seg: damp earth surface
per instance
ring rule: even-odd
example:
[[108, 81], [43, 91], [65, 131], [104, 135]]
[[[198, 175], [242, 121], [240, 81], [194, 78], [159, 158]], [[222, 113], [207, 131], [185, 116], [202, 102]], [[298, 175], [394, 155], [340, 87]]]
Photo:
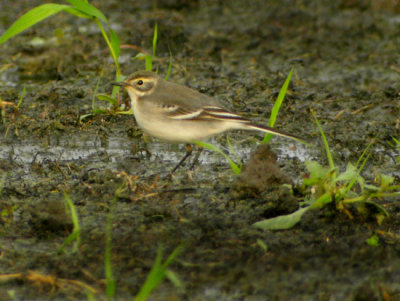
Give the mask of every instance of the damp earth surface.
[[[110, 107], [108, 103], [97, 99], [94, 95], [111, 93], [115, 69], [101, 33], [93, 22], [64, 13], [59, 13], [0, 45], [0, 97], [1, 101], [0, 148], [0, 300], [47, 300], [106, 299], [105, 249], [107, 223], [111, 221], [111, 261], [117, 300], [133, 299], [143, 285], [160, 249], [164, 260], [179, 246], [181, 250], [169, 267], [170, 274], [151, 294], [150, 300], [400, 300], [400, 215], [399, 196], [374, 200], [390, 214], [383, 220], [330, 207], [307, 212], [298, 224], [289, 230], [263, 231], [252, 226], [254, 222], [294, 212], [304, 200], [304, 193], [292, 189], [309, 176], [304, 162], [311, 160], [328, 165], [320, 134], [310, 111], [314, 111], [321, 123], [337, 166], [343, 170], [349, 162], [355, 163], [373, 138], [376, 142], [361, 175], [371, 184], [380, 173], [394, 177], [394, 185], [399, 184], [399, 152], [392, 137], [399, 138], [400, 103], [399, 72], [400, 5], [395, 1], [296, 1], [292, 0], [270, 1], [114, 1], [89, 1], [104, 13], [124, 46], [121, 50], [120, 63], [124, 75], [144, 68], [145, 62], [134, 58], [140, 50], [151, 53], [154, 27], [158, 23], [157, 57], [153, 65], [163, 77], [167, 72], [170, 52], [173, 58], [172, 71], [169, 79], [215, 97], [237, 112], [267, 126], [273, 104], [290, 70], [294, 68], [292, 80], [276, 124], [277, 128], [306, 139], [312, 146], [276, 137], [266, 146], [261, 145], [262, 134], [250, 132], [232, 132], [214, 137], [209, 141], [223, 150], [244, 167], [241, 175], [235, 175], [225, 158], [218, 153], [205, 150], [192, 171], [186, 163], [170, 180], [166, 176], [185, 153], [185, 146], [166, 144], [143, 134], [131, 115], [113, 114], [111, 109], [101, 114], [93, 114], [93, 108]], [[0, 8], [0, 35], [24, 12], [46, 1], [18, 0]], [[80, 243], [74, 251], [74, 242], [59, 250], [73, 230], [73, 223], [65, 202], [69, 198], [75, 206], [80, 226]], [[126, 94], [121, 94], [121, 103], [128, 103]], [[27, 93], [16, 108], [25, 87]]]

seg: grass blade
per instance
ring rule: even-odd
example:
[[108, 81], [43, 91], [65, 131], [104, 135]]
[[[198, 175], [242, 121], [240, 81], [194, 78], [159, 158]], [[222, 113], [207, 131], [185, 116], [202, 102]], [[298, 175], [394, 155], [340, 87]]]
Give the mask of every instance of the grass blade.
[[310, 209], [310, 207], [304, 207], [306, 208], [301, 208], [294, 212], [290, 214], [276, 217], [260, 221], [253, 224], [254, 227], [259, 228], [263, 230], [279, 230], [290, 229], [300, 221], [302, 216], [306, 211]]
[[[371, 154], [371, 152], [368, 153], [365, 157], [361, 164], [360, 165], [360, 160], [365, 154], [365, 150], [362, 155], [359, 159], [356, 166], [355, 167], [355, 168], [359, 167], [358, 168], [356, 175], [352, 178], [350, 182], [345, 184], [344, 186], [345, 188], [344, 192], [350, 191], [353, 186], [359, 177], [361, 173]], [[371, 143], [367, 146], [366, 150], [370, 147]], [[361, 187], [362, 191], [364, 188], [365, 187]]]
[[[229, 138], [229, 136], [227, 136], [227, 140], [228, 148], [231, 154], [233, 154], [234, 157], [237, 162], [240, 162], [241, 161], [240, 158], [233, 147], [233, 146]], [[240, 167], [242, 165], [241, 163]]]
[[21, 94], [20, 98], [16, 107], [18, 111], [18, 109], [19, 109], [26, 94], [26, 87], [24, 84], [23, 90]]
[[138, 294], [134, 300], [137, 301], [145, 301], [149, 295], [167, 275], [168, 270], [167, 269], [168, 267], [179, 253], [181, 250], [181, 246], [178, 246], [171, 254], [163, 264], [162, 261], [162, 248], [159, 247], [157, 251], [157, 255], [154, 263], [152, 268]]
[[[101, 23], [98, 19], [94, 19], [95, 22], [101, 31], [102, 34], [104, 39], [106, 42], [108, 47], [109, 47], [111, 55], [114, 61], [116, 68], [116, 78], [118, 78], [121, 74], [117, 53], [114, 50], [112, 43], [109, 38]], [[119, 53], [119, 46], [118, 48], [118, 55]], [[116, 41], [113, 42], [116, 43]], [[119, 44], [119, 39], [118, 42]]]
[[156, 22], [153, 36], [153, 57], [157, 56], [156, 55], [157, 40], [158, 38], [158, 27]]
[[67, 238], [59, 249], [58, 251], [59, 253], [63, 253], [65, 247], [74, 241], [75, 241], [73, 248], [73, 252], [75, 253], [78, 249], [80, 244], [81, 239], [80, 236], [80, 228], [78, 215], [76, 211], [76, 209], [69, 195], [65, 192], [64, 193], [64, 200], [66, 207], [66, 209], [69, 213], [70, 214], [73, 225], [73, 230], [72, 232]]
[[76, 9], [84, 13], [97, 18], [108, 24], [108, 20], [107, 19], [102, 12], [95, 7], [89, 3], [85, 1], [79, 0], [65, 0], [74, 6]]
[[152, 71], [152, 67], [153, 57], [149, 55], [145, 55], [145, 70], [150, 71]]
[[167, 73], [164, 79], [167, 81], [170, 75], [172, 68], [172, 54], [170, 48], [169, 51], [169, 63]]
[[[364, 150], [363, 152], [357, 161], [356, 165], [355, 165], [357, 168], [363, 159], [365, 155], [366, 155], [370, 148], [375, 142], [375, 138], [370, 141], [370, 142]], [[368, 157], [370, 154], [371, 153], [368, 153]], [[366, 163], [361, 164], [363, 165]], [[365, 163], [365, 160], [364, 161]]]
[[113, 276], [112, 269], [111, 255], [112, 241], [111, 235], [112, 231], [112, 221], [114, 217], [115, 213], [115, 209], [116, 203], [118, 198], [116, 194], [111, 202], [107, 218], [106, 225], [106, 234], [105, 257], [105, 265], [106, 287], [106, 294], [108, 299], [110, 300], [114, 299], [116, 287], [115, 284], [115, 280]]
[[112, 105], [116, 105], [117, 102], [116, 99], [111, 97], [111, 96], [104, 94], [98, 94], [96, 95], [97, 99], [98, 99], [102, 101], [105, 101], [111, 104]]
[[109, 27], [109, 31], [111, 44], [112, 50], [114, 51], [116, 58], [119, 58], [120, 52], [120, 41], [118, 37], [114, 31], [111, 27]]
[[335, 166], [332, 155], [330, 151], [329, 145], [327, 139], [319, 122], [313, 109], [311, 112], [315, 120], [317, 126], [321, 134], [321, 137], [323, 141], [327, 156], [330, 168], [333, 170], [335, 169]]
[[220, 149], [215, 146], [214, 145], [199, 141], [194, 141], [194, 143], [200, 146], [211, 150], [219, 153], [224, 156], [229, 163], [231, 168], [236, 174], [240, 174], [241, 170], [241, 168], [227, 155]]
[[27, 29], [39, 22], [59, 12], [67, 9], [71, 9], [71, 7], [67, 5], [54, 4], [50, 3], [48, 4], [44, 4], [32, 9], [22, 16], [10, 26], [10, 27], [0, 38], [0, 44], [3, 43], [14, 36]]
[[2, 191], [5, 184], [6, 176], [7, 178], [7, 173], [3, 173], [2, 177], [0, 179], [0, 196], [2, 195]]
[[[294, 69], [295, 68], [292, 68], [287, 77], [282, 87], [281, 88], [277, 98], [272, 109], [271, 114], [269, 121], [269, 127], [273, 127], [275, 123], [280, 109], [283, 101], [284, 99], [289, 86]], [[272, 139], [274, 135], [267, 133], [264, 137], [262, 144], [263, 142], [263, 144], [267, 143]]]

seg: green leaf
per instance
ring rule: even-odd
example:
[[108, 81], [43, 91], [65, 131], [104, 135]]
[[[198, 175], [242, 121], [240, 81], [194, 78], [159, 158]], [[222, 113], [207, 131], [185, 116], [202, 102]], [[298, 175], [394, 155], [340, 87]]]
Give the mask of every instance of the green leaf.
[[107, 24], [108, 24], [108, 20], [107, 19], [102, 12], [95, 7], [89, 3], [85, 1], [79, 0], [65, 0], [70, 3], [78, 10], [89, 15], [97, 18], [103, 21]]
[[7, 175], [7, 171], [6, 173], [5, 171], [0, 179], [0, 196], [2, 195], [2, 191], [4, 187]]
[[16, 107], [18, 109], [19, 109], [26, 94], [26, 87], [24, 84], [23, 90], [21, 94], [20, 98]]
[[317, 126], [321, 134], [321, 137], [323, 141], [327, 156], [330, 168], [333, 170], [335, 169], [335, 166], [332, 155], [330, 151], [329, 145], [327, 139], [319, 122], [313, 109], [311, 112], [315, 120]]
[[389, 186], [394, 182], [394, 177], [387, 175], [383, 174], [379, 174], [380, 184], [380, 186], [385, 188]]
[[166, 278], [170, 281], [176, 286], [174, 287], [182, 288], [184, 287], [183, 283], [179, 277], [176, 273], [170, 270], [166, 270], [165, 272]]
[[112, 222], [115, 215], [115, 211], [116, 203], [118, 198], [117, 196], [117, 192], [115, 192], [111, 203], [109, 207], [109, 212], [107, 216], [106, 222], [105, 237], [105, 252], [104, 265], [106, 280], [106, 294], [108, 300], [113, 300], [115, 295], [116, 286], [115, 284], [115, 280], [113, 275], [111, 255], [112, 247], [112, 238], [111, 236], [113, 224]]
[[[229, 136], [227, 136], [227, 142], [229, 150], [229, 152], [233, 154], [234, 157], [237, 162], [240, 162], [240, 158], [239, 155], [238, 155], [233, 147], [233, 146], [229, 138]], [[242, 164], [240, 164], [240, 169], [242, 166]]]
[[139, 53], [134, 57], [133, 56], [132, 60], [139, 59], [139, 60], [143, 60], [149, 55], [147, 55], [143, 53]]
[[68, 6], [69, 7], [64, 10], [65, 11], [77, 17], [82, 18], [89, 19], [93, 18], [92, 16], [85, 13], [79, 10], [72, 7]]
[[322, 180], [327, 178], [330, 171], [329, 167], [324, 167], [317, 162], [315, 161], [307, 161], [306, 160], [305, 165], [310, 174], [309, 177], [304, 179], [304, 183], [305, 185], [310, 186], [321, 182]]
[[384, 214], [385, 217], [389, 217], [389, 214], [385, 208], [381, 205], [373, 201], [367, 200], [365, 203], [369, 204], [377, 208], [380, 212]]
[[333, 200], [331, 195], [329, 191], [321, 196], [316, 200], [312, 202], [311, 208], [316, 209], [322, 208], [327, 204], [332, 202], [332, 200]]
[[133, 109], [131, 108], [127, 111], [117, 111], [116, 114], [125, 115], [133, 115]]
[[268, 246], [265, 242], [260, 239], [257, 239], [256, 244], [257, 242], [257, 246], [258, 244], [264, 252], [267, 252], [268, 250]]
[[328, 168], [322, 166], [322, 165], [315, 161], [307, 161], [306, 160], [305, 165], [310, 174], [310, 177], [315, 178], [321, 178], [325, 177], [329, 170]]
[[85, 119], [96, 115], [92, 113], [88, 113], [90, 114], [85, 114], [80, 116], [79, 119], [80, 123], [81, 122]]
[[253, 226], [260, 229], [265, 230], [277, 230], [290, 229], [300, 221], [303, 214], [311, 208], [309, 207], [304, 207], [306, 208], [301, 208], [296, 211], [292, 213], [287, 215], [279, 216], [261, 221], [254, 223]]
[[343, 181], [349, 181], [358, 176], [358, 173], [356, 167], [350, 163], [348, 163], [346, 168], [345, 172], [339, 174], [336, 179], [336, 182]]
[[167, 81], [170, 75], [172, 68], [172, 54], [170, 48], [169, 51], [169, 63], [167, 73], [164, 79]]
[[[274, 125], [278, 115], [281, 106], [284, 99], [289, 86], [290, 81], [294, 70], [294, 68], [292, 68], [283, 85], [276, 100], [272, 109], [271, 114], [269, 121], [269, 126], [272, 128]], [[272, 139], [274, 135], [270, 133], [267, 133], [264, 137], [262, 144], [263, 143], [264, 144], [268, 142]]]
[[182, 247], [178, 246], [171, 254], [163, 264], [162, 261], [162, 249], [158, 247], [156, 258], [152, 268], [145, 282], [142, 286], [138, 294], [134, 300], [137, 301], [145, 301], [150, 294], [167, 275], [168, 273], [171, 278], [173, 282], [180, 283], [177, 277], [168, 272], [167, 268], [172, 262], [179, 253]]
[[115, 105], [117, 103], [116, 99], [115, 99], [108, 95], [104, 94], [97, 94], [96, 97], [100, 100], [105, 101], [113, 105]]
[[366, 149], [363, 152], [356, 164], [357, 169], [358, 167], [357, 174], [344, 186], [346, 187], [346, 191], [348, 191], [352, 188], [356, 181], [360, 186], [362, 191], [364, 190], [365, 184], [365, 179], [360, 176], [361, 172], [369, 158], [372, 152], [368, 152], [369, 149], [374, 142], [374, 140], [372, 140], [368, 145]]
[[153, 37], [153, 57], [157, 56], [156, 55], [157, 40], [158, 38], [158, 29], [157, 22], [155, 25]]
[[220, 149], [215, 146], [214, 145], [199, 141], [194, 141], [192, 142], [200, 146], [211, 150], [219, 153], [224, 156], [229, 163], [231, 168], [236, 174], [240, 174], [241, 170], [241, 168], [227, 155]]
[[376, 247], [379, 246], [379, 239], [378, 235], [374, 234], [374, 235], [366, 240], [366, 241], [368, 245]]
[[118, 37], [112, 28], [110, 26], [109, 30], [111, 45], [117, 59], [119, 57], [120, 53], [120, 41]]
[[31, 27], [37, 23], [63, 10], [70, 9], [71, 7], [67, 5], [54, 4], [50, 3], [51, 4], [45, 4], [32, 9], [25, 14], [21, 16], [18, 20], [14, 22], [11, 26], [0, 38], [0, 44], [3, 43], [14, 36], [27, 29]]
[[153, 57], [149, 55], [145, 55], [145, 70], [149, 71], [153, 71], [152, 70]]
[[73, 248], [73, 253], [77, 252], [80, 244], [81, 239], [80, 234], [80, 228], [78, 215], [75, 207], [74, 204], [68, 194], [64, 191], [64, 200], [67, 213], [71, 216], [71, 218], [73, 225], [73, 231], [67, 238], [59, 249], [58, 251], [59, 253], [63, 253], [65, 247], [74, 241], [75, 241]]

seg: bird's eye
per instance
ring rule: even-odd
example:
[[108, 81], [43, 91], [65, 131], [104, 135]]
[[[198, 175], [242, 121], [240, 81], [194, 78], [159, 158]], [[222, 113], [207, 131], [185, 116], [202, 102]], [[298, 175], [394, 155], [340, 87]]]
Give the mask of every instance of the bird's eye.
[[140, 80], [136, 83], [141, 86], [142, 84], [143, 86], [143, 80]]

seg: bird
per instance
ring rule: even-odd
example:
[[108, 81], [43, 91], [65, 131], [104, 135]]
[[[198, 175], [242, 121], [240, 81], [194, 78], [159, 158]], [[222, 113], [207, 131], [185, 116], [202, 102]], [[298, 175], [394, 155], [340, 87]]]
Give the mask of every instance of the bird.
[[129, 95], [131, 102], [131, 106], [137, 123], [142, 130], [149, 135], [171, 143], [185, 143], [187, 147], [187, 153], [172, 173], [189, 157], [192, 151], [190, 145], [194, 144], [198, 141], [203, 141], [215, 135], [231, 130], [254, 130], [272, 134], [296, 140], [301, 142], [304, 140], [292, 134], [265, 126], [256, 124], [250, 120], [225, 108], [216, 99], [206, 95], [186, 86], [167, 81], [154, 72], [150, 71], [137, 71], [121, 82], [112, 82], [113, 85], [124, 87]]

